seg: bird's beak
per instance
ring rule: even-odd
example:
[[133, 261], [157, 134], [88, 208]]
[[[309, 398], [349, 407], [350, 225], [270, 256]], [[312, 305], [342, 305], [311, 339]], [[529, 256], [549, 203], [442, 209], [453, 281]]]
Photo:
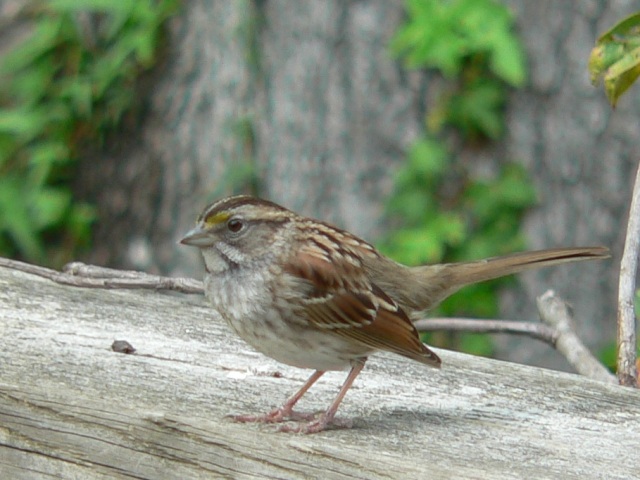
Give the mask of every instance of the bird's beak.
[[216, 239], [207, 231], [202, 229], [201, 226], [197, 226], [190, 231], [178, 242], [181, 244], [197, 247], [208, 247], [213, 245]]

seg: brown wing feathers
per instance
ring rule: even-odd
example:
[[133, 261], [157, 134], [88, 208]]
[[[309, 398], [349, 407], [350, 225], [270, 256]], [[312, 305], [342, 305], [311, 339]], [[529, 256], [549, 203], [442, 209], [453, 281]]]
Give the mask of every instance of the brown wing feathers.
[[341, 269], [350, 269], [352, 280], [354, 270], [361, 270], [357, 266], [357, 258], [324, 260], [320, 255], [301, 250], [297, 256], [296, 260], [287, 267], [286, 271], [304, 281], [310, 289], [303, 307], [304, 314], [314, 327], [331, 330], [338, 335], [348, 337], [374, 349], [390, 351], [438, 368], [441, 362], [439, 358], [420, 341], [419, 334], [405, 312], [379, 288], [370, 282], [362, 270], [358, 276], [347, 285], [344, 281], [345, 276]]
[[[441, 361], [438, 356], [420, 341], [419, 333], [404, 311], [394, 303], [388, 303], [383, 307], [379, 308], [375, 320], [371, 323], [358, 329], [353, 329], [347, 333], [365, 344], [401, 355], [434, 367], [440, 367]], [[376, 295], [387, 296], [374, 285], [373, 289]]]

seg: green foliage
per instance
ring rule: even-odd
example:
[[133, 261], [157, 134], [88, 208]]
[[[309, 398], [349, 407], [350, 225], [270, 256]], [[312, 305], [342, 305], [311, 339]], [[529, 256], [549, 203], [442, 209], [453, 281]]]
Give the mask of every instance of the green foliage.
[[[431, 107], [425, 120], [427, 133], [409, 149], [406, 165], [397, 172], [394, 192], [387, 205], [388, 217], [393, 224], [392, 233], [382, 242], [381, 249], [396, 260], [408, 264], [417, 264], [476, 259], [520, 250], [526, 247], [518, 229], [523, 214], [535, 201], [535, 192], [522, 167], [508, 163], [492, 178], [475, 178], [472, 166], [455, 161], [444, 140], [443, 129], [448, 126], [447, 138], [455, 137], [464, 146], [477, 145], [478, 140], [497, 140], [504, 131], [504, 107], [508, 88], [523, 85], [526, 75], [524, 54], [520, 43], [512, 32], [512, 18], [503, 4], [490, 0], [407, 0], [407, 21], [392, 39], [390, 47], [393, 54], [402, 58], [408, 68], [430, 69], [444, 76], [444, 90], [438, 93], [439, 103]], [[506, 280], [498, 280], [468, 287], [439, 305], [438, 314], [495, 317], [497, 313], [497, 286]], [[448, 343], [470, 352], [487, 355], [493, 352], [491, 340], [487, 335], [453, 334], [448, 336]]]
[[519, 41], [512, 32], [512, 17], [503, 5], [492, 0], [407, 0], [408, 19], [391, 41], [391, 49], [394, 54], [403, 58], [408, 68], [424, 68], [436, 70], [449, 79], [450, 89], [441, 96], [441, 105], [435, 106], [427, 123], [431, 131], [437, 133], [443, 126], [450, 125], [461, 130], [467, 139], [475, 137], [497, 139], [505, 129], [502, 111], [506, 96], [504, 84], [515, 87], [522, 86], [526, 77], [525, 56]]
[[[601, 349], [598, 355], [599, 360], [612, 372], [615, 373], [617, 368], [617, 362], [618, 348], [616, 342], [612, 342], [605, 347]], [[634, 309], [636, 320], [637, 322], [640, 317], [640, 290], [636, 290], [634, 301]], [[640, 338], [637, 338], [637, 355], [640, 359]]]
[[592, 84], [597, 85], [604, 79], [605, 94], [614, 108], [620, 96], [633, 84], [640, 74], [640, 11], [624, 19], [605, 33], [598, 39], [589, 59], [589, 68]]
[[430, 68], [440, 71], [449, 78], [457, 77], [472, 57], [484, 57], [483, 66], [488, 68], [495, 76], [515, 86], [521, 86], [525, 80], [524, 63], [524, 55], [518, 39], [512, 33], [512, 19], [508, 11], [503, 5], [492, 0], [408, 0], [406, 4], [408, 17], [407, 23], [401, 28], [392, 41], [391, 48], [395, 53], [403, 53], [408, 68]]
[[177, 8], [179, 0], [83, 0], [51, 0], [44, 2], [36, 2], [27, 12], [32, 29], [29, 36], [14, 47], [0, 62], [0, 254], [48, 264], [58, 264], [69, 258], [75, 250], [88, 241], [94, 214], [91, 206], [74, 202], [69, 184], [80, 145], [101, 140], [106, 130], [116, 124], [134, 100], [133, 84], [140, 72], [152, 66], [162, 24]]
[[[600, 350], [598, 357], [602, 364], [606, 366], [611, 372], [616, 373], [617, 358], [618, 350], [617, 346], [615, 342], [612, 342]], [[640, 359], [640, 338], [637, 343], [637, 354]]]
[[[413, 145], [409, 153], [407, 163], [397, 172], [395, 194], [390, 198], [387, 209], [390, 218], [400, 225], [379, 246], [385, 253], [405, 264], [419, 264], [483, 258], [505, 253], [510, 253], [525, 248], [524, 241], [518, 230], [521, 216], [535, 201], [536, 195], [523, 169], [515, 164], [506, 165], [494, 179], [473, 179], [469, 172], [450, 173], [452, 161], [442, 144], [432, 140], [422, 140]], [[496, 285], [506, 280], [499, 280], [467, 287], [463, 293], [452, 296], [440, 306], [440, 314], [459, 315], [496, 316], [497, 309]], [[464, 185], [464, 188], [452, 189], [452, 185]]]

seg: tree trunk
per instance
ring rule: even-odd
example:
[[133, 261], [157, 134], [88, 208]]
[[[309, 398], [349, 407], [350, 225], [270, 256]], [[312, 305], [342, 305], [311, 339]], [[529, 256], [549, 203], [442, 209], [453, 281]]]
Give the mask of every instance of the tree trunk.
[[[561, 245], [605, 244], [613, 249], [613, 260], [585, 265], [543, 270], [524, 276], [519, 288], [510, 290], [504, 296], [503, 310], [508, 317], [531, 319], [537, 316], [533, 299], [543, 291], [545, 285], [553, 285], [560, 295], [570, 297], [573, 304], [581, 338], [595, 350], [614, 342], [616, 325], [616, 298], [619, 268], [634, 177], [638, 160], [637, 133], [640, 129], [638, 85], [623, 96], [614, 112], [608, 104], [602, 86], [595, 88], [590, 84], [587, 61], [596, 39], [614, 24], [638, 9], [638, 4], [619, 1], [578, 2], [528, 1], [510, 1], [529, 56], [529, 86], [512, 95], [508, 110], [508, 134], [500, 154], [523, 163], [535, 181], [540, 202], [527, 216], [525, 227], [532, 248], [543, 248]], [[545, 366], [555, 366], [562, 363], [555, 351], [542, 347], [530, 348], [519, 339], [508, 338], [502, 341], [502, 353], [509, 359]]]
[[[114, 136], [110, 151], [84, 163], [77, 188], [98, 203], [100, 214], [92, 262], [151, 270], [193, 273], [200, 271], [200, 259], [173, 244], [208, 201], [229, 193], [252, 190], [303, 213], [337, 223], [370, 239], [379, 233], [383, 201], [391, 191], [393, 171], [403, 160], [404, 150], [421, 132], [424, 113], [424, 77], [416, 73], [409, 75], [389, 57], [387, 45], [403, 15], [402, 2], [310, 2], [306, 1], [196, 2], [186, 3], [184, 13], [171, 23], [168, 57], [145, 86], [145, 105], [139, 118], [131, 119], [131, 134]], [[238, 177], [238, 169], [258, 175], [257, 183]]]
[[[325, 1], [261, 0], [233, 2], [195, 0], [184, 4], [182, 15], [171, 21], [165, 60], [141, 88], [142, 107], [128, 119], [128, 130], [114, 135], [107, 150], [88, 157], [82, 165], [77, 188], [83, 197], [98, 202], [99, 214], [94, 250], [86, 260], [99, 264], [200, 276], [201, 268], [197, 253], [174, 244], [207, 202], [232, 192], [253, 191], [303, 213], [336, 223], [374, 242], [382, 234], [381, 209], [391, 190], [394, 171], [403, 163], [405, 150], [420, 134], [428, 104], [428, 75], [406, 71], [389, 56], [387, 44], [403, 18], [403, 1]], [[508, 131], [505, 143], [485, 151], [460, 151], [462, 161], [493, 163], [500, 159], [522, 162], [529, 170], [539, 191], [540, 203], [527, 217], [526, 228], [532, 248], [600, 243], [613, 247], [614, 261], [554, 269], [525, 276], [521, 286], [504, 294], [504, 318], [531, 319], [535, 314], [535, 296], [552, 287], [574, 304], [581, 334], [591, 347], [600, 347], [614, 338], [614, 304], [617, 269], [639, 129], [637, 87], [624, 97], [613, 115], [601, 90], [590, 86], [586, 66], [589, 51], [598, 35], [635, 7], [624, 1], [565, 2], [509, 0], [530, 59], [530, 82], [526, 88], [513, 93], [508, 110]], [[561, 366], [563, 362], [550, 351], [526, 347], [508, 338], [500, 355], [537, 364]]]

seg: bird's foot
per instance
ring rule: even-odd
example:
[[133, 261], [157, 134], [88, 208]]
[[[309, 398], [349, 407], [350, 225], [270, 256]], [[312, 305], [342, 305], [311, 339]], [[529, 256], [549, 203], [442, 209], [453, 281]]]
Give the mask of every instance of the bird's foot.
[[321, 432], [327, 429], [340, 428], [346, 428], [344, 429], [352, 428], [353, 424], [351, 420], [347, 419], [343, 419], [329, 418], [324, 412], [318, 418], [308, 423], [295, 425], [296, 424], [286, 424], [279, 427], [277, 431], [281, 432], [292, 433], [311, 434]]

